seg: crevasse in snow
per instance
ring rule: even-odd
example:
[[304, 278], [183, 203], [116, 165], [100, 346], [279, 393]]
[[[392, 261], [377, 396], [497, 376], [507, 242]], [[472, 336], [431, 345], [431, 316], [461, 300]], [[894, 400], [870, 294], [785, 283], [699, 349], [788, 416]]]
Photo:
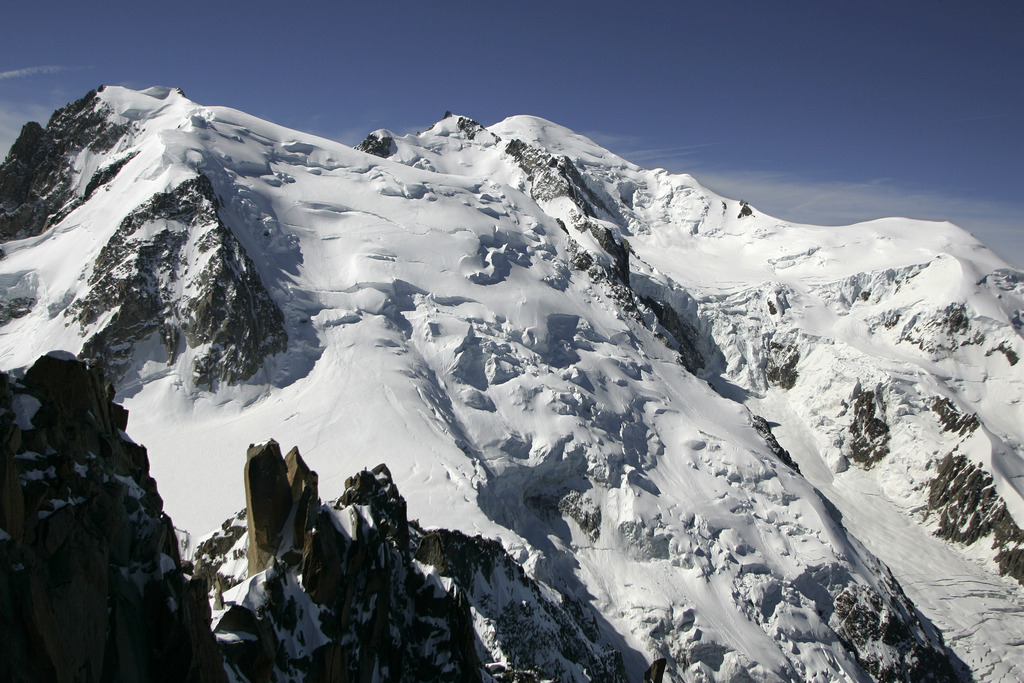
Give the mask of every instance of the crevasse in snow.
[[[7, 298], [33, 302], [0, 327], [0, 357], [5, 368], [21, 368], [52, 347], [110, 355], [125, 348], [91, 341], [104, 326], [129, 317], [126, 298], [93, 319], [76, 315], [95, 293], [97, 259], [133, 212], [198, 177], [206, 178], [237, 257], [224, 291], [257, 281], [279, 314], [282, 344], [265, 347], [253, 370], [206, 383], [196, 371], [249, 328], [192, 343], [187, 308], [164, 307], [151, 335], [131, 342], [118, 396], [132, 412], [132, 438], [148, 446], [154, 474], [176, 525], [202, 534], [245, 504], [239, 474], [247, 444], [271, 438], [297, 445], [319, 476], [324, 499], [341, 494], [349, 473], [385, 461], [421, 523], [495, 538], [538, 579], [597, 608], [634, 676], [655, 655], [669, 659], [670, 675], [726, 681], [744, 671], [758, 680], [857, 679], [892, 665], [894, 650], [850, 647], [844, 620], [851, 606], [876, 603], [913, 617], [879, 556], [926, 619], [907, 621], [911, 639], [934, 645], [933, 623], [979, 680], [1024, 676], [1021, 588], [999, 573], [990, 539], [962, 547], [935, 538], [936, 515], [928, 516], [929, 485], [948, 452], [961, 453], [988, 472], [1012, 519], [1024, 521], [1020, 354], [1021, 275], [956, 225], [893, 218], [840, 228], [789, 224], [707, 190], [691, 177], [637, 167], [564, 127], [522, 115], [485, 127], [458, 115], [366, 153], [221, 107], [201, 107], [174, 90], [104, 88], [94, 104], [120, 133], [107, 149], [82, 148], [69, 158], [67, 213], [40, 233], [5, 242], [0, 272]], [[146, 281], [173, 302], [205, 290], [203, 239], [186, 239], [175, 249], [177, 269]], [[140, 228], [139, 238], [195, 228], [194, 222], [162, 214]], [[936, 400], [980, 422], [969, 435], [945, 429]], [[753, 424], [761, 414], [803, 474], [782, 463]], [[258, 308], [261, 294], [209, 314]]]

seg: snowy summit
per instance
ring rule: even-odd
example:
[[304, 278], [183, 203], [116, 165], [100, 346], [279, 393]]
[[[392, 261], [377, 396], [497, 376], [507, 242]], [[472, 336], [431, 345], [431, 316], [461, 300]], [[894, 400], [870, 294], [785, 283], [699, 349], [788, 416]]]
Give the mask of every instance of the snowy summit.
[[[376, 506], [407, 505], [406, 571], [469, 601], [479, 681], [531, 670], [538, 680], [603, 680], [593, 667], [632, 682], [664, 658], [664, 681], [1024, 680], [1024, 337], [1024, 275], [956, 225], [893, 218], [837, 228], [785, 223], [742, 201], [719, 197], [690, 176], [640, 168], [564, 127], [536, 117], [514, 116], [489, 127], [455, 114], [412, 136], [377, 130], [355, 148], [275, 125], [231, 109], [198, 105], [175, 89], [106, 87], [58, 111], [46, 126], [27, 124], [0, 170], [0, 368], [17, 378], [41, 356], [58, 348], [101, 366], [131, 418], [126, 433], [145, 448], [167, 512], [195, 550], [215, 531], [244, 554], [253, 532], [245, 527], [247, 446], [293, 446], [310, 471], [326, 515], [347, 543], [378, 533]], [[303, 614], [275, 665], [276, 677], [299, 679], [300, 664], [330, 640], [286, 559], [257, 565], [219, 555], [213, 622], [238, 609], [263, 610], [274, 581], [282, 581]], [[491, 565], [509, 562], [502, 581], [477, 577], [472, 589], [436, 569], [438, 553], [478, 535]], [[533, 654], [511, 647], [508, 613], [527, 603], [556, 634]], [[39, 402], [26, 391], [13, 399], [11, 420], [30, 432]], [[410, 680], [385, 667], [373, 680]], [[219, 640], [246, 639], [224, 626]]]

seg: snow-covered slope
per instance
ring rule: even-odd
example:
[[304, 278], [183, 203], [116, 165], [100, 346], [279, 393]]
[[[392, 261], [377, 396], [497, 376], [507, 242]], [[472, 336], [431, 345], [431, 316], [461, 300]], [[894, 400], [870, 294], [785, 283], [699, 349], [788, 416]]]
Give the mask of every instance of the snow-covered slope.
[[[1, 170], [0, 366], [22, 368], [53, 347], [102, 359], [131, 415], [131, 438], [146, 444], [167, 510], [178, 526], [202, 535], [245, 505], [240, 473], [248, 444], [272, 438], [300, 447], [325, 499], [339, 496], [351, 472], [385, 461], [420, 524], [493, 537], [538, 580], [597, 609], [604, 641], [620, 650], [632, 679], [660, 656], [678, 680], [860, 680], [949, 675], [960, 660], [982, 681], [1024, 677], [1024, 593], [1011, 577], [1024, 578], [1021, 386], [1023, 275], [956, 226], [895, 218], [836, 229], [787, 224], [706, 190], [691, 177], [638, 168], [559, 125], [522, 115], [489, 127], [452, 115], [417, 136], [375, 132], [357, 149], [285, 129], [230, 109], [197, 105], [175, 90], [107, 88], [58, 112], [45, 131], [27, 128]], [[945, 633], [951, 665], [932, 623]]]

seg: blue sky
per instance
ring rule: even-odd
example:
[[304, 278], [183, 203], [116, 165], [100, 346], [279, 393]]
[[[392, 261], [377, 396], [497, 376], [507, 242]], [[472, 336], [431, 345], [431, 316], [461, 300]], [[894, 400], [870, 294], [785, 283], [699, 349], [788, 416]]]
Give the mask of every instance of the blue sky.
[[353, 144], [379, 126], [400, 132], [426, 128], [450, 109], [490, 124], [516, 113], [543, 116], [589, 136], [640, 165], [690, 172], [711, 188], [787, 220], [836, 224], [888, 215], [952, 220], [969, 229], [1009, 260], [1024, 266], [1024, 5], [1020, 0], [863, 2], [802, 1], [632, 2], [376, 2], [181, 2], [172, 3], [17, 3], [3, 10], [0, 31], [0, 147], [7, 148], [26, 119], [44, 120], [53, 109], [101, 84], [180, 86], [193, 101], [237, 108], [282, 124]]

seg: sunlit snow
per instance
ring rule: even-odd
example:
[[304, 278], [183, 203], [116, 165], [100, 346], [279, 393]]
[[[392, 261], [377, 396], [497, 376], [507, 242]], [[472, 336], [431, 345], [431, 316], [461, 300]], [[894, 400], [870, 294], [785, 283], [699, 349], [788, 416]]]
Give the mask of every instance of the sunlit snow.
[[[220, 214], [256, 264], [262, 281], [283, 312], [290, 344], [247, 383], [204, 391], [192, 384], [189, 349], [171, 366], [159, 344], [137, 350], [138, 362], [117, 392], [131, 414], [127, 433], [149, 450], [153, 474], [175, 525], [201, 535], [245, 506], [242, 472], [247, 445], [270, 438], [301, 450], [325, 500], [338, 496], [352, 473], [385, 461], [419, 522], [498, 538], [538, 579], [586, 596], [625, 641], [628, 668], [642, 673], [643, 656], [681, 653], [702, 637], [735, 645], [716, 662], [722, 670], [750, 664], [808, 679], [856, 669], [839, 648], [815, 639], [827, 631], [810, 600], [779, 587], [825, 566], [847, 566], [858, 582], [876, 582], [872, 552], [890, 566], [910, 598], [944, 633], [950, 647], [984, 680], [1024, 679], [1024, 593], [1014, 581], [997, 577], [992, 558], [933, 538], [921, 511], [937, 460], [956, 447], [989, 470], [1015, 519], [1024, 522], [1022, 369], [998, 345], [1024, 356], [1020, 332], [1024, 277], [956, 225], [892, 218], [846, 227], [795, 226], [758, 213], [740, 218], [741, 203], [715, 195], [689, 176], [639, 168], [575, 133], [542, 119], [518, 115], [468, 136], [451, 116], [422, 133], [395, 139], [396, 153], [387, 160], [224, 108], [199, 106], [172, 90], [106, 88], [100, 97], [133, 129], [120, 148], [80, 158], [82, 185], [98, 168], [135, 154], [105, 188], [43, 235], [5, 244], [0, 279], [10, 296], [34, 296], [33, 312], [0, 328], [0, 358], [5, 369], [24, 367], [49, 349], [81, 350], [83, 330], [63, 314], [85, 292], [93, 260], [126, 214], [149, 199], [202, 171], [224, 202]], [[711, 349], [703, 377], [693, 376], [644, 321], [625, 315], [605, 284], [567, 266], [570, 240], [602, 263], [609, 258], [591, 235], [574, 230], [571, 201], [532, 199], [528, 179], [504, 150], [513, 138], [572, 161], [608, 211], [591, 219], [630, 244], [631, 287], [693, 312]], [[878, 389], [890, 405], [891, 456], [869, 471], [850, 463], [844, 447], [855, 387]], [[915, 333], [951, 301], [965, 303], [983, 343], [933, 348], [914, 344]], [[601, 514], [598, 533], [543, 513], [540, 501], [570, 489]], [[926, 405], [944, 396], [986, 425], [967, 440], [943, 432]], [[799, 350], [799, 381], [788, 391], [764, 380], [772, 338]], [[807, 479], [781, 464], [752, 426], [751, 412], [767, 417]], [[839, 509], [841, 527], [817, 490]], [[32, 406], [23, 405], [18, 420], [31, 420]]]

